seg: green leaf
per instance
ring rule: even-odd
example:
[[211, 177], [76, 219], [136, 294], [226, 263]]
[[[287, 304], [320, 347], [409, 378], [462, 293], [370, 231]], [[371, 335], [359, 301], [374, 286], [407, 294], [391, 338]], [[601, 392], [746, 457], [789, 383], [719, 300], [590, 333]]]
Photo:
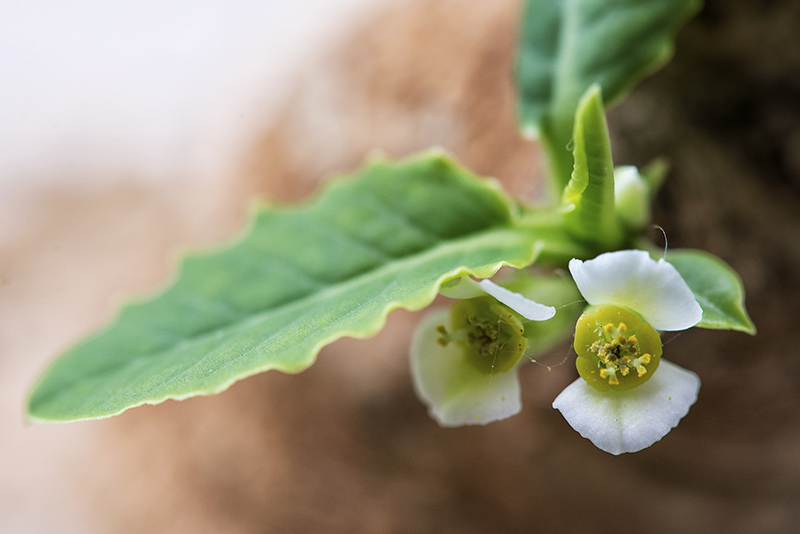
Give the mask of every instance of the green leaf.
[[396, 164], [375, 160], [354, 178], [336, 180], [318, 200], [301, 208], [259, 210], [249, 234], [231, 247], [212, 254], [186, 257], [173, 285], [151, 300], [125, 306], [114, 324], [68, 351], [45, 372], [29, 396], [28, 415], [33, 421], [70, 421], [110, 417], [135, 406], [222, 392], [237, 380], [272, 368], [294, 374], [312, 365], [320, 348], [343, 336], [365, 338], [379, 332], [392, 308], [420, 309], [432, 302], [442, 282], [466, 273], [488, 278], [502, 265], [526, 266], [538, 255], [569, 259], [576, 248], [557, 227], [537, 229], [521, 224], [515, 208], [495, 184], [476, 178], [441, 154], [432, 153]]
[[574, 168], [571, 179], [564, 191], [562, 201], [565, 225], [570, 233], [580, 240], [599, 247], [604, 250], [612, 250], [622, 245], [623, 233], [616, 215], [613, 165], [609, 138], [599, 86], [594, 85], [590, 88], [580, 102], [576, 113], [574, 135]]
[[668, 253], [666, 258], [678, 271], [693, 292], [703, 311], [703, 317], [698, 327], [713, 329], [728, 329], [740, 331], [755, 335], [756, 329], [748, 315], [744, 303], [744, 288], [740, 277], [730, 266], [714, 255], [699, 250], [678, 250]]
[[559, 192], [569, 180], [572, 163], [567, 147], [572, 133], [573, 114], [581, 96], [592, 84], [599, 84], [609, 104], [619, 100], [635, 83], [664, 64], [673, 54], [673, 37], [680, 25], [696, 12], [702, 3], [696, 0], [527, 0], [522, 26], [521, 39], [516, 68], [519, 97], [519, 121], [524, 133], [531, 137], [538, 134], [548, 154], [555, 186]]

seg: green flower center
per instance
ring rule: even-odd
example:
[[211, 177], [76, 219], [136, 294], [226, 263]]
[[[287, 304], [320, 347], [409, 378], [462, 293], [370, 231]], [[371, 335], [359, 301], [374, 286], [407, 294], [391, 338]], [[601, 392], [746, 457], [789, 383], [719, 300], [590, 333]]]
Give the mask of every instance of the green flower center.
[[436, 328], [440, 335], [438, 343], [445, 346], [451, 342], [456, 343], [463, 348], [465, 358], [469, 364], [484, 375], [511, 370], [521, 358], [527, 346], [527, 339], [523, 336], [524, 326], [511, 309], [498, 303], [493, 297], [487, 296], [457, 301], [451, 308], [451, 323], [454, 331], [450, 334], [443, 325]]
[[662, 350], [660, 336], [650, 324], [645, 322], [635, 313], [629, 310], [615, 306], [604, 305], [582, 314], [577, 323], [576, 327], [574, 347], [577, 354], [576, 366], [581, 377], [590, 385], [599, 391], [616, 390], [629, 390], [642, 384], [648, 380], [658, 367]]

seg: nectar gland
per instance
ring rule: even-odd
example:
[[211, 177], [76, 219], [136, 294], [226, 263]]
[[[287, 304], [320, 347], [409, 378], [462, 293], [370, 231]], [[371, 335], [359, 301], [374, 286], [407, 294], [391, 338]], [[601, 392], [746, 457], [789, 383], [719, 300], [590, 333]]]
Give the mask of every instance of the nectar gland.
[[451, 308], [451, 322], [453, 330], [451, 334], [442, 324], [436, 329], [440, 336], [437, 341], [440, 345], [445, 346], [452, 342], [461, 347], [468, 363], [483, 374], [489, 374], [508, 371], [514, 367], [521, 358], [527, 346], [527, 340], [524, 336], [524, 325], [511, 309], [497, 302], [495, 298], [487, 296], [457, 301]]
[[658, 367], [662, 350], [660, 336], [650, 324], [645, 322], [634, 312], [617, 306], [603, 305], [582, 314], [577, 323], [576, 328], [574, 347], [578, 355], [576, 366], [582, 378], [590, 385], [599, 391], [616, 390], [620, 391], [635, 388], [648, 380]]

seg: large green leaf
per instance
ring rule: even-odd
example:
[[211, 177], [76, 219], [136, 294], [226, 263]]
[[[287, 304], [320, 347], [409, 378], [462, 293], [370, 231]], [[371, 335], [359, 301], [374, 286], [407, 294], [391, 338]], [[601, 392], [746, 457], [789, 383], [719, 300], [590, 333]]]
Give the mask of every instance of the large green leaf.
[[567, 148], [572, 134], [573, 115], [581, 95], [593, 84], [599, 84], [608, 103], [618, 100], [640, 79], [665, 63], [673, 53], [672, 39], [679, 26], [699, 8], [700, 0], [527, 0], [517, 61], [517, 80], [519, 96], [519, 120], [524, 133], [529, 136], [539, 135], [548, 155], [555, 183], [560, 191], [569, 179], [572, 163], [571, 156]]
[[304, 207], [289, 209], [263, 209], [257, 213], [251, 232], [236, 244], [215, 254], [186, 257], [173, 285], [153, 299], [124, 307], [116, 323], [67, 352], [47, 370], [29, 396], [28, 418], [39, 421], [69, 421], [109, 417], [135, 406], [220, 392], [241, 378], [271, 369], [298, 373], [312, 364], [320, 348], [343, 336], [362, 338], [375, 334], [384, 324], [387, 313], [395, 308], [418, 309], [432, 302], [442, 282], [467, 272], [485, 278], [505, 264], [520, 267], [532, 262], [536, 253], [564, 260], [577, 253], [557, 226], [534, 228], [519, 221], [514, 207], [494, 183], [478, 179], [440, 154], [433, 153], [397, 164], [375, 160], [353, 179], [336, 180], [320, 199]]
[[595, 85], [589, 88], [579, 104], [576, 113], [574, 133], [574, 167], [570, 181], [564, 190], [562, 198], [565, 224], [569, 232], [577, 238], [603, 250], [612, 250], [622, 245], [623, 233], [616, 215], [614, 172], [609, 138], [599, 86]]
[[669, 253], [666, 258], [679, 272], [694, 294], [703, 311], [703, 317], [698, 327], [713, 329], [732, 329], [755, 335], [756, 329], [748, 315], [744, 303], [744, 288], [741, 280], [735, 271], [724, 262], [712, 254], [696, 250], [677, 250]]

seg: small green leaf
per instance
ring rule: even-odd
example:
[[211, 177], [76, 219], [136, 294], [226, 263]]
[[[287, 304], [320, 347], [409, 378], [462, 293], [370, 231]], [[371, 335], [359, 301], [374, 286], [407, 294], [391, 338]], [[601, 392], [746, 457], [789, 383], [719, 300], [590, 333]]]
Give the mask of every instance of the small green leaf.
[[693, 292], [703, 311], [703, 317], [698, 327], [713, 329], [728, 329], [740, 331], [755, 335], [756, 329], [748, 315], [744, 303], [744, 288], [740, 277], [730, 266], [714, 255], [699, 250], [678, 250], [668, 253], [666, 260], [676, 268]]
[[570, 140], [574, 111], [582, 94], [593, 84], [599, 84], [608, 103], [619, 100], [635, 83], [664, 64], [673, 53], [673, 37], [680, 25], [696, 12], [701, 4], [699, 0], [543, 0], [527, 0], [523, 19], [521, 40], [517, 61], [517, 80], [519, 96], [519, 121], [524, 133], [530, 136], [539, 135], [549, 158], [555, 184], [559, 192], [569, 179], [572, 162], [567, 146]]
[[295, 374], [312, 365], [320, 348], [343, 336], [364, 338], [379, 332], [392, 308], [420, 309], [432, 302], [442, 282], [466, 273], [488, 278], [503, 265], [521, 267], [530, 264], [536, 255], [570, 258], [576, 248], [558, 228], [533, 229], [520, 223], [515, 208], [495, 184], [477, 178], [442, 155], [433, 153], [395, 164], [375, 160], [353, 179], [339, 179], [314, 203], [294, 209], [263, 209], [257, 213], [251, 230], [241, 241], [217, 253], [187, 257], [173, 286], [150, 300], [125, 306], [114, 324], [68, 351], [45, 372], [29, 396], [28, 415], [33, 421], [69, 421], [105, 418], [136, 406], [221, 392], [238, 380], [271, 368]]
[[562, 201], [565, 224], [569, 232], [578, 239], [606, 250], [612, 250], [622, 245], [623, 233], [616, 215], [615, 200], [615, 187], [610, 144], [599, 85], [590, 88], [580, 102], [576, 112], [574, 136], [574, 168], [571, 179], [564, 191]]

